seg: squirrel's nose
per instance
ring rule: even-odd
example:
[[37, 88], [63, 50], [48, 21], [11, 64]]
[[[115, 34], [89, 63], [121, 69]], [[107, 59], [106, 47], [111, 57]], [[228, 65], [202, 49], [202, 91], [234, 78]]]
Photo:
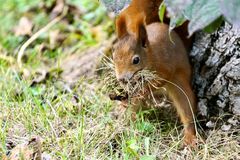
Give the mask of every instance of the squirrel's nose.
[[127, 73], [123, 74], [117, 76], [118, 81], [124, 84], [129, 83], [127, 82], [131, 79], [132, 75], [131, 73]]

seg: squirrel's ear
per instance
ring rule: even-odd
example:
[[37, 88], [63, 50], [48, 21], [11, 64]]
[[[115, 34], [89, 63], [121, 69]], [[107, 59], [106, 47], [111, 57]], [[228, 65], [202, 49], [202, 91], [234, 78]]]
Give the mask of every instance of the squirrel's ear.
[[126, 20], [125, 19], [122, 15], [121, 17], [118, 17], [116, 21], [116, 28], [117, 34], [117, 38], [121, 38], [125, 35], [127, 34]]
[[138, 42], [142, 47], [146, 48], [146, 47], [148, 43], [148, 39], [147, 32], [145, 26], [143, 22], [139, 22], [141, 23], [138, 23], [137, 29], [138, 28], [137, 38]]

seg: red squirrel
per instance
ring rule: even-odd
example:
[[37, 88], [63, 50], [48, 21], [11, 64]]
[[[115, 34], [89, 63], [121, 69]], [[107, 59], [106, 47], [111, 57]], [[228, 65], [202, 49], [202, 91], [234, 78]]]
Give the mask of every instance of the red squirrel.
[[[136, 30], [137, 25], [136, 24], [140, 19], [144, 20], [145, 19], [144, 23], [147, 25], [152, 23], [154, 22], [158, 22], [160, 21], [158, 13], [159, 11], [159, 7], [163, 0], [132, 0], [128, 7], [122, 11], [119, 15], [116, 20], [116, 31], [118, 39], [119, 39], [127, 32], [132, 33], [136, 32], [137, 28]], [[185, 22], [180, 26], [174, 29], [183, 41], [184, 45], [188, 51], [191, 47], [192, 42], [192, 38], [188, 38], [188, 22]], [[169, 24], [170, 20], [166, 13], [165, 12], [164, 21], [165, 24]], [[126, 28], [122, 27], [126, 25], [127, 26]], [[125, 29], [126, 31], [122, 31]]]
[[[194, 117], [196, 110], [196, 101], [194, 93], [191, 87], [191, 68], [188, 57], [187, 52], [181, 39], [177, 33], [173, 31], [171, 33], [171, 41], [170, 39], [168, 30], [170, 26], [160, 23], [153, 23], [145, 27], [143, 19], [135, 22], [136, 27], [134, 33], [127, 31], [127, 24], [122, 24], [119, 34], [123, 34], [120, 40], [118, 40], [114, 46], [113, 58], [116, 76], [120, 82], [129, 81], [133, 79], [135, 74], [144, 69], [155, 71], [158, 76], [170, 82], [162, 81], [158, 86], [166, 88], [169, 97], [173, 102], [184, 126], [184, 143], [187, 145], [194, 145], [196, 138], [195, 133]], [[143, 102], [148, 95], [142, 95], [143, 99], [134, 99], [133, 97], [132, 106], [133, 110], [137, 111], [137, 106]], [[152, 88], [154, 93], [159, 91], [155, 88]], [[190, 100], [190, 105], [188, 100], [188, 99]]]

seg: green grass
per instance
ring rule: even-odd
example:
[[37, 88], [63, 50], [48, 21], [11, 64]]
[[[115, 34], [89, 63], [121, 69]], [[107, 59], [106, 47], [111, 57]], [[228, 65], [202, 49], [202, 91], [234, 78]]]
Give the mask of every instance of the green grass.
[[[16, 60], [16, 54], [19, 47], [29, 38], [25, 36], [15, 36], [13, 30], [22, 16], [28, 13], [35, 26], [34, 33], [50, 21], [48, 14], [39, 10], [29, 13], [29, 9], [37, 6], [40, 0], [33, 1], [29, 0], [12, 0], [4, 1], [0, 0], [0, 3], [6, 5], [0, 5], [0, 92], [0, 160], [4, 154], [10, 153], [13, 147], [19, 144], [26, 142], [34, 136], [40, 137], [42, 142], [42, 151], [48, 154], [54, 159], [130, 159], [152, 160], [157, 158], [162, 159], [222, 159], [239, 158], [238, 152], [240, 151], [238, 130], [231, 130], [227, 132], [223, 132], [219, 130], [208, 131], [208, 137], [205, 144], [199, 144], [198, 149], [191, 152], [181, 149], [181, 145], [183, 136], [181, 125], [176, 117], [174, 112], [170, 114], [169, 109], [143, 111], [138, 113], [136, 122], [132, 122], [129, 117], [131, 111], [127, 111], [125, 118], [116, 120], [112, 115], [112, 111], [117, 107], [117, 103], [109, 100], [106, 91], [103, 87], [103, 78], [91, 79], [81, 78], [78, 82], [70, 91], [66, 83], [62, 82], [58, 75], [58, 67], [65, 58], [73, 54], [82, 54], [85, 49], [99, 44], [102, 40], [92, 32], [92, 28], [100, 26], [100, 32], [106, 40], [112, 35], [113, 29], [113, 23], [106, 15], [105, 10], [97, 5], [99, 3], [86, 0], [67, 1], [70, 3], [85, 10], [84, 14], [76, 18], [72, 24], [62, 21], [55, 25], [50, 31], [58, 30], [63, 34], [64, 40], [53, 48], [49, 47], [49, 32], [44, 33], [32, 44], [26, 49], [23, 69], [18, 68]], [[34, 85], [31, 85], [34, 78], [37, 76], [36, 71], [45, 68], [56, 70], [45, 82]], [[49, 0], [44, 3], [50, 6], [53, 1]], [[42, 44], [46, 48], [43, 50], [38, 50]], [[10, 14], [5, 15], [6, 12]]]
[[[214, 130], [207, 139], [205, 144], [199, 145], [199, 150], [191, 153], [181, 150], [182, 136], [181, 131], [182, 127], [174, 116], [169, 118], [169, 112], [159, 112], [147, 111], [139, 113], [136, 122], [132, 122], [128, 119], [122, 120], [115, 120], [111, 115], [111, 111], [116, 104], [109, 100], [108, 98], [100, 88], [101, 85], [95, 85], [96, 89], [90, 89], [89, 84], [79, 80], [79, 85], [83, 88], [76, 93], [79, 98], [79, 102], [73, 101], [73, 93], [63, 93], [63, 90], [58, 88], [61, 82], [48, 80], [45, 84], [30, 87], [29, 82], [22, 80], [19, 74], [14, 70], [1, 67], [0, 76], [0, 87], [1, 91], [0, 102], [1, 107], [0, 116], [0, 122], [1, 126], [0, 135], [1, 144], [0, 153], [7, 153], [8, 149], [6, 145], [11, 141], [15, 145], [27, 140], [31, 137], [37, 135], [42, 139], [43, 143], [42, 147], [44, 152], [50, 154], [53, 158], [62, 159], [129, 159], [144, 158], [155, 159], [156, 156], [162, 159], [169, 159], [182, 158], [187, 155], [191, 159], [200, 159], [204, 157], [207, 159], [229, 159], [237, 155], [239, 148], [237, 140], [237, 136], [230, 132], [226, 133]], [[148, 118], [151, 114], [158, 114], [158, 118]]]

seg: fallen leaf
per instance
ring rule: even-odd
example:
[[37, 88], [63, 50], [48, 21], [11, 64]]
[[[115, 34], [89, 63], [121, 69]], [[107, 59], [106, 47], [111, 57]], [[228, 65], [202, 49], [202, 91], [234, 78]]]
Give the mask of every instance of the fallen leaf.
[[65, 3], [64, 0], [57, 0], [56, 3], [56, 4], [52, 11], [50, 15], [51, 18], [54, 18], [61, 14], [64, 8]]
[[28, 160], [29, 159], [40, 160], [42, 159], [41, 146], [41, 142], [39, 137], [33, 137], [32, 139], [27, 142], [18, 145], [12, 149], [10, 155], [8, 157], [6, 156], [3, 158], [10, 160], [15, 160], [24, 159]]
[[14, 32], [16, 36], [18, 36], [31, 35], [32, 33], [33, 24], [31, 20], [30, 20], [26, 17], [22, 17], [20, 20], [18, 25], [14, 28]]

